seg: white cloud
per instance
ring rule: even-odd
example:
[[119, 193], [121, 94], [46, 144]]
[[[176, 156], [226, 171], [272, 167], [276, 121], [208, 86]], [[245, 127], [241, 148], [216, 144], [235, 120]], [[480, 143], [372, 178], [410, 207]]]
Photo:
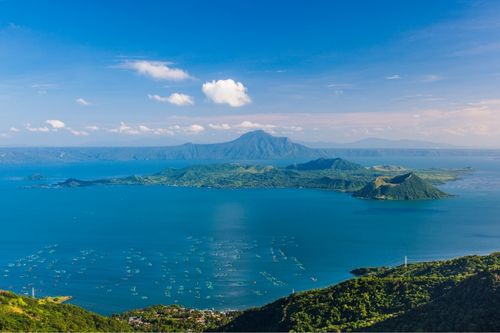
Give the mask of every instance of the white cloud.
[[90, 126], [86, 126], [85, 129], [91, 131], [95, 131], [99, 130], [99, 127], [95, 125], [88, 125]]
[[427, 74], [429, 75], [424, 75], [421, 80], [423, 82], [434, 82], [442, 80], [442, 77], [438, 75], [434, 74]]
[[139, 125], [138, 127], [141, 132], [143, 132], [147, 133], [153, 131], [150, 128], [144, 125]]
[[193, 105], [194, 101], [193, 97], [190, 96], [185, 94], [179, 93], [174, 93], [167, 97], [165, 97], [157, 95], [153, 95], [149, 94], [148, 97], [149, 99], [164, 103], [168, 103], [173, 104], [178, 106], [182, 106]]
[[65, 128], [65, 123], [59, 120], [55, 119], [50, 119], [52, 120], [46, 120], [46, 123], [50, 125], [54, 130]]
[[387, 80], [397, 80], [403, 78], [398, 74], [393, 74], [395, 75], [392, 75], [385, 77]]
[[175, 132], [170, 129], [162, 128], [157, 128], [152, 132], [156, 135], [163, 136], [163, 135], [167, 135], [171, 136], [175, 135]]
[[231, 128], [231, 126], [229, 124], [225, 123], [215, 124], [209, 123], [208, 125], [211, 129], [220, 130], [230, 130]]
[[277, 127], [276, 125], [268, 124], [263, 124], [250, 121], [247, 120], [242, 122], [241, 123], [234, 126], [234, 127], [244, 129], [250, 130], [257, 129], [264, 129], [271, 130]]
[[193, 124], [185, 128], [186, 131], [192, 133], [200, 133], [204, 131], [205, 129], [204, 127], [198, 124]]
[[148, 97], [150, 100], [154, 100], [159, 102], [166, 103], [168, 102], [168, 97], [164, 97], [159, 95], [153, 94], [154, 95], [148, 94]]
[[160, 80], [167, 80], [178, 81], [187, 79], [190, 77], [188, 73], [181, 69], [169, 67], [170, 63], [159, 61], [135, 60], [137, 61], [127, 61], [119, 65], [120, 68], [132, 69], [142, 75], [148, 76], [155, 79]]
[[130, 126], [123, 122], [121, 122], [119, 127], [115, 128], [107, 129], [107, 131], [113, 133], [117, 133], [129, 135], [150, 135], [152, 134], [161, 136], [166, 135], [174, 136], [177, 131], [183, 130], [180, 126], [176, 125], [165, 128], [153, 128], [143, 124], [140, 124], [136, 127]]
[[120, 122], [120, 126], [116, 128], [109, 129], [108, 131], [114, 133], [119, 133], [131, 135], [137, 135], [141, 133], [140, 130], [136, 129], [133, 128], [129, 126], [124, 122]]
[[83, 106], [87, 106], [91, 105], [91, 103], [83, 98], [80, 97], [75, 100], [78, 104]]
[[86, 131], [74, 130], [76, 129], [71, 128], [67, 128], [68, 131], [75, 136], [86, 136], [90, 134]]
[[20, 132], [20, 129], [19, 129], [15, 127], [11, 127], [9, 130], [11, 131], [9, 132]]
[[32, 127], [30, 123], [27, 123], [25, 127], [28, 131], [33, 132], [49, 132], [50, 130], [49, 128], [44, 126], [45, 127]]
[[233, 107], [240, 107], [247, 104], [251, 103], [251, 99], [247, 94], [247, 88], [240, 82], [236, 82], [230, 78], [225, 80], [220, 80], [209, 82], [204, 83], [202, 87], [203, 93], [212, 101], [217, 104], [227, 104]]
[[168, 102], [175, 105], [181, 106], [190, 105], [194, 104], [194, 101], [192, 97], [188, 95], [179, 93], [172, 93], [168, 98]]

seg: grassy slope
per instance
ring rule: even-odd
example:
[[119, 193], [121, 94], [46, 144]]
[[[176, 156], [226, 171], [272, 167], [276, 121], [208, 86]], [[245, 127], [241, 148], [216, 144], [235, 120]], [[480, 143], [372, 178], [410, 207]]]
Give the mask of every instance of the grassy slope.
[[82, 331], [131, 331], [130, 326], [125, 323], [114, 318], [105, 317], [85, 310], [76, 306], [65, 304], [58, 304], [49, 300], [43, 299], [34, 299], [27, 297], [19, 296], [7, 291], [0, 291], [0, 331], [39, 331], [43, 332]]

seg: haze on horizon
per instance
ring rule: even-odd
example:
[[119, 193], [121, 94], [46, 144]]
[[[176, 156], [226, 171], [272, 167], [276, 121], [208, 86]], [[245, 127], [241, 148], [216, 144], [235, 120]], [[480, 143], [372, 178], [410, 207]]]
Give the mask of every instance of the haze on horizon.
[[260, 128], [277, 136], [287, 136], [298, 142], [350, 142], [374, 137], [395, 140], [423, 140], [461, 146], [500, 148], [500, 3], [496, 1], [381, 1], [377, 2], [291, 1], [208, 1], [109, 1], [101, 3], [76, 0], [70, 2], [0, 0], [0, 146], [31, 145], [170, 145], [187, 142], [221, 142]]

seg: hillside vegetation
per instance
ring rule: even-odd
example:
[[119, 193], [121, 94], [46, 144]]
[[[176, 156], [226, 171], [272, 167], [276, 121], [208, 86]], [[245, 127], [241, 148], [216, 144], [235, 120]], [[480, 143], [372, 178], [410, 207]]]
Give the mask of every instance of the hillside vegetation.
[[0, 292], [0, 331], [169, 331], [248, 331], [383, 331], [500, 331], [500, 252], [485, 256], [469, 256], [450, 260], [410, 264], [406, 267], [361, 268], [353, 270], [357, 277], [329, 287], [292, 294], [264, 306], [243, 311], [227, 312], [190, 309], [175, 305], [168, 306], [158, 305], [130, 311], [110, 317], [101, 316], [72, 305], [55, 303], [49, 299], [34, 299], [17, 295], [6, 291]]
[[392, 269], [381, 269], [355, 270], [359, 273], [363, 271], [367, 274], [330, 287], [293, 294], [262, 307], [248, 310], [221, 329], [228, 331], [367, 331], [496, 331], [500, 330], [500, 252], [487, 256], [471, 256], [452, 260], [413, 264]]
[[417, 200], [438, 199], [445, 198], [450, 196], [435, 187], [412, 172], [392, 177], [388, 176], [381, 176], [377, 177], [362, 188], [354, 193], [353, 196], [367, 199], [388, 200]]
[[105, 331], [110, 332], [127, 331], [131, 331], [131, 327], [126, 323], [115, 318], [106, 317], [85, 310], [79, 307], [67, 304], [61, 304], [51, 299], [35, 299], [17, 295], [11, 292], [0, 290], [0, 331], [18, 332], [22, 331], [39, 332], [91, 331]]

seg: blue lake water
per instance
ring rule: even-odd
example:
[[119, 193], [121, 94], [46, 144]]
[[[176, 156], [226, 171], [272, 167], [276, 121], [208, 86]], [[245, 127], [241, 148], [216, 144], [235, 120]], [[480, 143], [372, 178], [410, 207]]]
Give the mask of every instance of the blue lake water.
[[478, 171], [462, 180], [445, 185], [441, 189], [459, 196], [448, 200], [415, 202], [388, 202], [359, 200], [342, 193], [300, 189], [264, 189], [230, 190], [132, 186], [61, 189], [28, 189], [23, 186], [34, 184], [24, 178], [35, 171], [48, 177], [47, 182], [55, 182], [69, 177], [92, 178], [156, 172], [167, 165], [180, 166], [184, 162], [133, 162], [36, 166], [37, 165], [0, 166], [0, 288], [28, 294], [33, 286], [37, 295], [71, 295], [73, 303], [104, 314], [155, 304], [179, 303], [188, 307], [230, 309], [260, 305], [295, 291], [325, 286], [349, 278], [349, 271], [359, 266], [399, 265], [407, 255], [410, 262], [453, 257], [468, 254], [485, 254], [500, 249], [500, 160], [489, 158], [390, 158], [352, 159], [367, 165], [389, 163], [415, 167], [474, 167]]

